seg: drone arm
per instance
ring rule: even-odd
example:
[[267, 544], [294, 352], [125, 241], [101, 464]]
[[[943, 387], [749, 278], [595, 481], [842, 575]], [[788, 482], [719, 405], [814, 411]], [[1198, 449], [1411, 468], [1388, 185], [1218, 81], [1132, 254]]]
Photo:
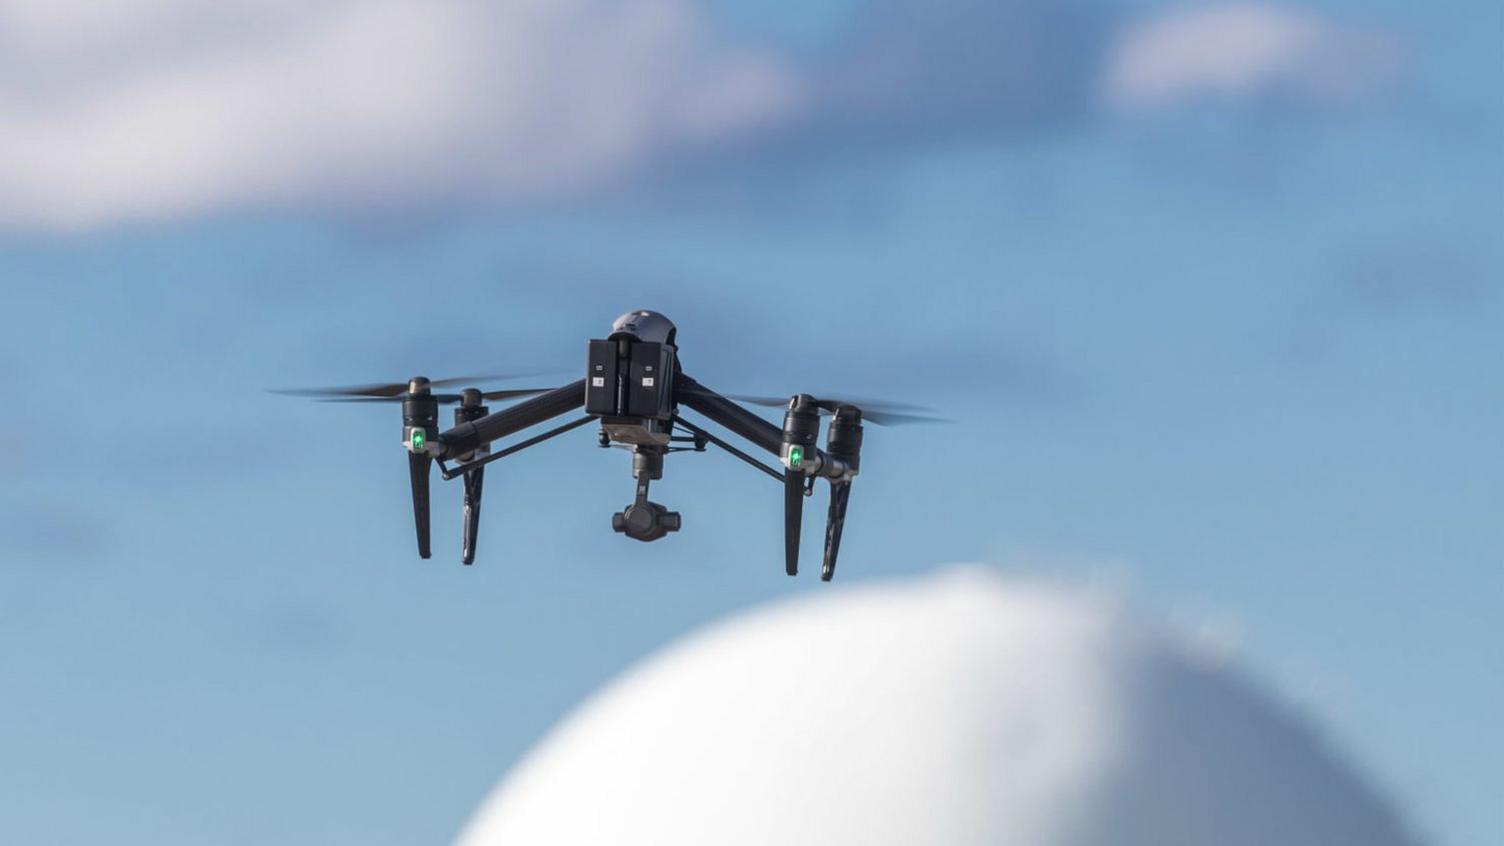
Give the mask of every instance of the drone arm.
[[532, 398], [505, 409], [470, 422], [460, 424], [440, 434], [437, 439], [442, 448], [442, 455], [451, 457], [465, 455], [484, 445], [547, 420], [583, 408], [585, 401], [585, 383], [583, 379]]
[[697, 437], [703, 438], [706, 442], [714, 444], [742, 461], [777, 480], [782, 481], [787, 474], [765, 465], [759, 460], [737, 448], [732, 444], [676, 415], [674, 422]]
[[727, 398], [709, 389], [688, 376], [681, 373], [676, 378], [676, 401], [696, 411], [758, 447], [777, 456], [781, 453], [782, 434], [779, 428]]
[[[696, 411], [757, 446], [782, 459], [784, 434], [780, 428], [684, 374], [677, 375], [676, 402]], [[851, 469], [849, 462], [840, 457], [811, 446], [806, 449], [804, 460], [807, 474], [837, 480], [845, 478]]]
[[597, 419], [590, 414], [583, 417], [541, 433], [480, 458], [471, 459], [451, 468], [441, 459], [437, 461], [443, 480], [449, 481], [504, 458], [592, 422]]

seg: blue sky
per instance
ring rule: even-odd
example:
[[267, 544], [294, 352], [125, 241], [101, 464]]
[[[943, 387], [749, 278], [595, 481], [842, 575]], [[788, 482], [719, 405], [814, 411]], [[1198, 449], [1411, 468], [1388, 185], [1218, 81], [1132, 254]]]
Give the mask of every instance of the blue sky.
[[[586, 342], [628, 308], [655, 307], [677, 320], [685, 370], [712, 386], [757, 393], [834, 390], [908, 398], [943, 410], [955, 425], [869, 431], [838, 578], [856, 582], [974, 559], [1052, 579], [1116, 583], [1150, 613], [1217, 630], [1269, 685], [1307, 712], [1435, 844], [1484, 843], [1499, 831], [1497, 599], [1503, 594], [1502, 220], [1500, 10], [1485, 3], [1289, 5], [1323, 23], [1324, 48], [1392, 44], [1398, 58], [1337, 96], [1322, 92], [1329, 67], [1306, 56], [1231, 89], [1179, 89], [1173, 104], [1104, 108], [1094, 87], [1115, 32], [1180, 8], [1167, 4], [886, 4], [929, 25], [893, 26], [876, 5], [716, 3], [696, 8], [708, 54], [778, 56], [803, 108], [784, 112], [778, 82], [708, 136], [667, 109], [608, 160], [544, 144], [535, 170], [488, 170], [391, 150], [360, 150], [394, 174], [389, 182], [357, 168], [304, 193], [167, 175], [126, 192], [66, 181], [57, 162], [0, 169], [0, 181], [64, 200], [0, 202], [0, 279], [12, 319], [0, 339], [0, 385], [12, 398], [0, 524], [1, 818], [14, 842], [434, 842], [452, 834], [499, 774], [568, 707], [634, 659], [695, 625], [769, 597], [823, 588], [781, 575], [776, 487], [724, 455], [673, 456], [654, 497], [684, 513], [685, 531], [651, 546], [626, 542], [608, 525], [632, 494], [627, 457], [578, 432], [502, 463], [489, 481], [478, 565], [458, 566], [458, 490], [438, 491], [434, 560], [413, 555], [396, 415], [269, 396], [262, 389], [509, 369], [573, 379]], [[1020, 71], [977, 32], [1039, 51]], [[195, 154], [193, 132], [163, 127], [164, 145]], [[521, 124], [475, 129], [480, 141], [511, 143], [527, 113]], [[896, 76], [866, 76], [875, 55], [899, 55]], [[279, 175], [338, 170], [314, 154]], [[35, 130], [72, 139], [70, 111]], [[600, 169], [593, 182], [530, 176]]]

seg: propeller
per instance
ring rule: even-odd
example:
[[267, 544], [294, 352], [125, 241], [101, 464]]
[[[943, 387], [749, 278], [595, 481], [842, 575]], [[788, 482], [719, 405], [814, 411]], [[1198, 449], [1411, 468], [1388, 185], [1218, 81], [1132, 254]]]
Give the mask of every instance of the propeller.
[[[813, 398], [820, 414], [831, 415], [844, 406], [861, 408], [864, 421], [886, 426], [926, 423], [950, 423], [954, 420], [909, 412], [926, 412], [932, 410], [918, 405], [847, 396], [841, 397]], [[725, 394], [728, 398], [750, 404], [771, 407], [787, 407], [790, 398], [757, 395]]]
[[[332, 401], [400, 401], [410, 394], [410, 381], [310, 388], [273, 389], [269, 392], [285, 395], [323, 398]], [[460, 377], [432, 380], [424, 380], [430, 389], [545, 375], [537, 373], [510, 373]], [[522, 389], [505, 396], [493, 396], [493, 394], [505, 394], [509, 392], [499, 391], [486, 394], [486, 398], [501, 399], [540, 393], [547, 389]], [[462, 397], [458, 394], [434, 394], [435, 399], [440, 402], [458, 402]]]
[[[509, 389], [484, 392], [478, 392], [480, 398], [488, 400], [506, 400], [544, 393], [551, 389]], [[318, 399], [319, 402], [334, 403], [386, 403], [401, 402], [408, 397], [407, 392], [393, 397], [339, 397]], [[462, 402], [466, 399], [463, 393], [441, 393], [430, 395], [435, 402], [442, 404]]]

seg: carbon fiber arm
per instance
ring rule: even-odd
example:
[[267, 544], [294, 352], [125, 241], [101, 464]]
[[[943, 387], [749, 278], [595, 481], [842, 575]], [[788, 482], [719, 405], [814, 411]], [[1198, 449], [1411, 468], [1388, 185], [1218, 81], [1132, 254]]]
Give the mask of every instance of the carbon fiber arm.
[[583, 408], [585, 403], [585, 381], [581, 379], [468, 423], [463, 423], [439, 434], [438, 439], [443, 448], [443, 457], [463, 456], [484, 445], [542, 422]]

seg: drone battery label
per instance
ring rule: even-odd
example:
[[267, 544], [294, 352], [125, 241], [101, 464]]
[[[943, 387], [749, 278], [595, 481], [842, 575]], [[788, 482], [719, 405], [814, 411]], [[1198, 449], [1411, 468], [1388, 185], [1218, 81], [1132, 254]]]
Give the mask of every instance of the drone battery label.
[[597, 339], [589, 342], [588, 371], [589, 379], [586, 391], [586, 412], [592, 414], [618, 414], [616, 391], [618, 373], [617, 346], [615, 342]]
[[670, 383], [673, 349], [661, 343], [637, 342], [632, 345], [629, 358], [629, 375], [626, 415], [666, 419], [671, 415], [671, 388]]

